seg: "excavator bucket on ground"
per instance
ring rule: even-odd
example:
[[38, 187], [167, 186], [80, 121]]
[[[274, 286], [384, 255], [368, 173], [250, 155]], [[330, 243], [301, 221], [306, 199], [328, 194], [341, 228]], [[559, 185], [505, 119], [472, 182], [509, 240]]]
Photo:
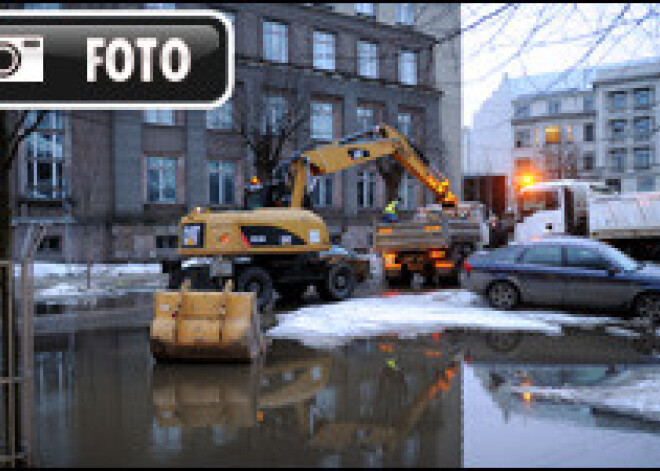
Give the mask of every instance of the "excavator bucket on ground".
[[265, 345], [261, 330], [255, 294], [231, 292], [231, 282], [223, 292], [198, 292], [189, 290], [189, 283], [184, 283], [180, 291], [157, 291], [154, 296], [154, 315], [150, 332], [150, 340], [151, 352], [156, 360], [219, 360], [249, 362], [258, 358], [265, 349]]

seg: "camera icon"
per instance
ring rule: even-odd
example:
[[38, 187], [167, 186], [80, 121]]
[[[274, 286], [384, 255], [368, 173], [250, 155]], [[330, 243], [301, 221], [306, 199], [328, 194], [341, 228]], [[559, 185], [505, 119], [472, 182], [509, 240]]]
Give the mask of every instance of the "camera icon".
[[0, 35], [0, 82], [43, 82], [44, 78], [43, 55], [44, 55], [43, 44], [43, 37], [39, 36], [4, 36]]

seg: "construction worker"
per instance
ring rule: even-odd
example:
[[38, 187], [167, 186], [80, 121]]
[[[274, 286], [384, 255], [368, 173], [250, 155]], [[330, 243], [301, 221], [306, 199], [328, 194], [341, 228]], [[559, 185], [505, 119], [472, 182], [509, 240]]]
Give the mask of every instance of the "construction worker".
[[397, 199], [392, 201], [387, 205], [383, 211], [382, 218], [383, 223], [397, 223], [399, 220], [398, 216], [397, 211], [400, 205], [400, 201], [401, 200]]

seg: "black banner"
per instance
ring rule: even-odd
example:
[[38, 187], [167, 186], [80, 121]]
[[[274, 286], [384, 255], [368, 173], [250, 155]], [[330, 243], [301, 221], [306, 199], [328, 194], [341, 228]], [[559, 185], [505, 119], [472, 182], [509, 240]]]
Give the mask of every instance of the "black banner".
[[233, 92], [234, 70], [233, 27], [220, 14], [212, 11], [113, 11], [68, 10], [43, 12], [27, 11], [1, 11], [0, 16], [0, 108], [52, 107], [63, 108], [209, 108], [217, 106]]

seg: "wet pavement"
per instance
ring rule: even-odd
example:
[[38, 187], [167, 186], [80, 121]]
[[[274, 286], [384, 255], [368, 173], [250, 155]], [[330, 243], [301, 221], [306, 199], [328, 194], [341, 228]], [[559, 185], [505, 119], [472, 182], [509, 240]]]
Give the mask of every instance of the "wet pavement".
[[[516, 393], [516, 386], [595, 386], [630, 372], [660, 370], [660, 360], [651, 344], [637, 337], [617, 334], [603, 326], [567, 329], [559, 335], [455, 329], [402, 338], [396, 335], [357, 340], [333, 349], [311, 349], [289, 340], [274, 340], [264, 361], [254, 365], [155, 364], [149, 353], [147, 328], [137, 325], [130, 328], [94, 328], [47, 332], [37, 337], [35, 348], [36, 402], [36, 464], [44, 466], [429, 466], [656, 466], [660, 461], [660, 423], [623, 416], [589, 406], [549, 401], [528, 393]], [[132, 318], [149, 320], [149, 310]]]

